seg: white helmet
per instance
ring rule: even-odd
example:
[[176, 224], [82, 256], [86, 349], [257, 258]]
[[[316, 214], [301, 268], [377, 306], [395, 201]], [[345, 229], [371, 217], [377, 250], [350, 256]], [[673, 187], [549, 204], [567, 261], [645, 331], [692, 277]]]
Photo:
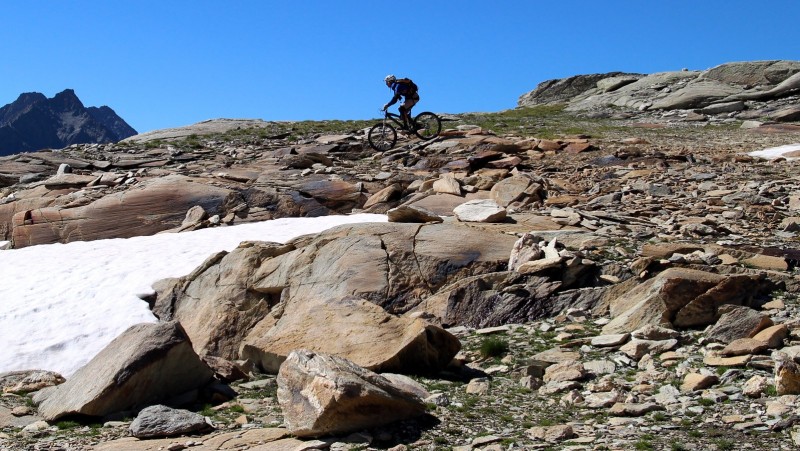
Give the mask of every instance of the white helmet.
[[390, 74], [385, 77], [384, 80], [387, 83], [394, 82], [396, 81], [396, 77], [395, 76]]

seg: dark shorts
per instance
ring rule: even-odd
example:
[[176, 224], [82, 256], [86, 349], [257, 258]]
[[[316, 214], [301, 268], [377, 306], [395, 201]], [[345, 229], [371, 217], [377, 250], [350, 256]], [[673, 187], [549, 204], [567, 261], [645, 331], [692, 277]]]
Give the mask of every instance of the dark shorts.
[[416, 95], [406, 97], [404, 102], [401, 106], [401, 110], [402, 109], [406, 111], [410, 111], [413, 107], [415, 105], [419, 102], [420, 98], [418, 94], [414, 94]]

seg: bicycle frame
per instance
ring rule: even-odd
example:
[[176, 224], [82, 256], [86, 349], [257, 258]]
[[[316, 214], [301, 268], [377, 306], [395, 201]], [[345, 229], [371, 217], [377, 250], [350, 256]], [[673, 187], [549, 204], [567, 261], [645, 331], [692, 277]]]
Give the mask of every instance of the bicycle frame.
[[[385, 116], [383, 120], [384, 125], [388, 119], [395, 124], [399, 129], [403, 130], [407, 130], [407, 125], [405, 124], [403, 123], [401, 115], [389, 112], [390, 111], [385, 111]], [[409, 125], [413, 125], [413, 118], [410, 117], [411, 124], [407, 124]]]

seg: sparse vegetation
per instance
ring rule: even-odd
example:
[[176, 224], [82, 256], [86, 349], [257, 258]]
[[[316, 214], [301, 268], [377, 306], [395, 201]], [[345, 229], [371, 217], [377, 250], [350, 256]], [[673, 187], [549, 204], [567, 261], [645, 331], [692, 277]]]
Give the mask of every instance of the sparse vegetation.
[[481, 343], [479, 350], [481, 356], [484, 358], [498, 357], [509, 351], [509, 345], [507, 341], [497, 337], [486, 337]]
[[56, 423], [56, 427], [60, 430], [65, 430], [77, 428], [81, 426], [81, 424], [75, 421], [65, 420], [67, 421], [60, 421]]

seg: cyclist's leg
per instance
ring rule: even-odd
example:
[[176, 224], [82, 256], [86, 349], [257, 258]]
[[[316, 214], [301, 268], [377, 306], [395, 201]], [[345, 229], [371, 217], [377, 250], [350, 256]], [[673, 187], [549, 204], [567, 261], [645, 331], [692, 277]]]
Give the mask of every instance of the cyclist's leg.
[[407, 129], [410, 123], [410, 116], [406, 109], [406, 107], [405, 103], [398, 108], [401, 116], [404, 127], [405, 128]]
[[401, 108], [405, 109], [405, 113], [407, 116], [407, 122], [410, 126], [413, 122], [412, 119], [411, 110], [419, 101], [419, 95], [415, 93], [414, 97], [406, 98]]

